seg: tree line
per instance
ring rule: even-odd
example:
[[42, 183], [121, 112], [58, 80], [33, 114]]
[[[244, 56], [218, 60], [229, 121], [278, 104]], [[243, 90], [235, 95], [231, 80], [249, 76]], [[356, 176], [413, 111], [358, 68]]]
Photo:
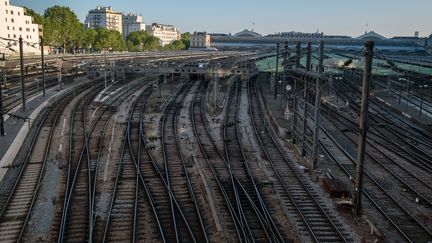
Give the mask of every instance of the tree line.
[[103, 28], [92, 29], [88, 28], [84, 24], [80, 22], [77, 16], [69, 7], [59, 6], [56, 5], [45, 10], [44, 14], [41, 15], [31, 9], [26, 8], [26, 13], [33, 17], [34, 23], [43, 25], [43, 35], [45, 44], [53, 47], [65, 53], [85, 52], [97, 52], [110, 50], [111, 51], [133, 51], [135, 52], [153, 50], [181, 50], [189, 48], [190, 42], [190, 33], [183, 33], [181, 39], [165, 46], [161, 47], [159, 38], [151, 35], [146, 31], [133, 32], [128, 35], [125, 40], [120, 32], [115, 30], [110, 30]]

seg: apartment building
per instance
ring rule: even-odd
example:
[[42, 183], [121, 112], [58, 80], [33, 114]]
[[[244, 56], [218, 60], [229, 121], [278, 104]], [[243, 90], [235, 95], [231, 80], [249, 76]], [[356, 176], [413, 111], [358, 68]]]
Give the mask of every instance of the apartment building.
[[40, 53], [40, 47], [38, 43], [42, 34], [42, 26], [33, 23], [33, 17], [25, 15], [25, 9], [21, 7], [10, 5], [10, 0], [0, 0], [0, 53], [4, 53], [9, 54], [19, 53], [19, 45], [18, 43], [19, 37], [22, 37], [24, 42], [23, 47], [23, 51], [26, 53]]
[[143, 16], [139, 15], [128, 13], [130, 14], [123, 14], [122, 18], [123, 26], [123, 36], [126, 40], [126, 38], [131, 32], [137, 32], [143, 30], [145, 30], [146, 27], [142, 17]]
[[87, 27], [92, 29], [96, 29], [99, 27], [105, 28], [106, 29], [120, 31], [118, 32], [123, 33], [122, 13], [120, 12], [114, 11], [111, 7], [107, 7], [97, 6], [97, 8], [89, 11], [89, 12], [86, 18], [85, 23]]
[[181, 34], [179, 30], [175, 27], [171, 25], [166, 25], [155, 23], [146, 26], [146, 31], [147, 31], [152, 35], [159, 38], [160, 40], [160, 45], [164, 46], [171, 43], [176, 40], [180, 40], [181, 36]]
[[206, 32], [194, 32], [190, 37], [190, 48], [209, 48], [211, 44], [211, 39], [210, 35]]

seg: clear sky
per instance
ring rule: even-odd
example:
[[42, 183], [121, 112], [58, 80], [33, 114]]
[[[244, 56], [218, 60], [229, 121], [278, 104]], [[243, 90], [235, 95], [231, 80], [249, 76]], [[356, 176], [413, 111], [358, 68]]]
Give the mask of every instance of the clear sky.
[[177, 25], [182, 32], [191, 31], [207, 31], [213, 33], [235, 33], [245, 29], [253, 29], [262, 34], [290, 31], [315, 32], [318, 30], [327, 34], [334, 34], [358, 36], [367, 31], [373, 30], [385, 36], [390, 37], [397, 35], [413, 35], [416, 30], [420, 32], [420, 36], [429, 36], [432, 32], [432, 0], [308, 0], [304, 1], [298, 0], [219, 0], [215, 1], [201, 0], [155, 0], [151, 1], [135, 0], [111, 0], [107, 1], [93, 0], [11, 0], [12, 4], [32, 8], [42, 14], [46, 8], [55, 5], [70, 6], [83, 22], [89, 9], [93, 9], [98, 5], [111, 6], [116, 10], [141, 14], [147, 24], [154, 22]]

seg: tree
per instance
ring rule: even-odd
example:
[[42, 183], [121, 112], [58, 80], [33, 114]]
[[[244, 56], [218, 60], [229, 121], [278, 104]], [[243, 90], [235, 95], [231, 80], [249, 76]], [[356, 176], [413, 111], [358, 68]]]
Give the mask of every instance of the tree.
[[86, 49], [90, 49], [94, 47], [97, 36], [97, 32], [95, 30], [91, 29], [86, 29], [84, 33], [85, 36], [83, 44], [83, 48]]
[[33, 23], [41, 25], [45, 24], [44, 23], [44, 17], [33, 10], [26, 7], [24, 7], [25, 11], [25, 14], [29, 16], [33, 17]]
[[129, 43], [133, 46], [140, 46], [143, 42], [143, 35], [139, 32], [132, 32], [127, 36], [126, 40], [130, 42]]
[[108, 30], [100, 27], [96, 30], [97, 34], [95, 40], [95, 44], [94, 46], [96, 50], [101, 51], [105, 50], [106, 51], [111, 50], [118, 51], [126, 49], [122, 34], [120, 32], [113, 30]]
[[181, 40], [176, 40], [169, 44], [164, 47], [164, 49], [171, 50], [184, 50], [185, 48], [185, 46]]
[[181, 42], [182, 40], [184, 47], [185, 45], [184, 49], [189, 49], [190, 45], [190, 36], [191, 36], [190, 32], [186, 32], [182, 34], [181, 37]]
[[75, 13], [69, 8], [56, 5], [47, 9], [44, 14], [44, 38], [46, 41], [46, 43], [54, 46], [63, 48], [63, 52], [65, 53], [68, 45], [73, 45], [77, 40], [81, 33], [82, 28], [80, 23]]
[[157, 37], [153, 36], [149, 36], [144, 40], [143, 45], [144, 43], [144, 49], [147, 50], [155, 50], [160, 48], [160, 39]]
[[146, 31], [141, 31], [137, 32], [132, 32], [128, 35], [126, 39], [128, 48], [131, 51], [135, 51], [152, 50], [159, 49], [161, 48], [160, 43], [160, 39], [151, 35]]

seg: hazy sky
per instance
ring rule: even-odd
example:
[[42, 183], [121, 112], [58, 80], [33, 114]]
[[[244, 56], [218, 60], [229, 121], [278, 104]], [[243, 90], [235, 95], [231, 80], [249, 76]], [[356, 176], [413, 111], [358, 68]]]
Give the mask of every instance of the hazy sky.
[[235, 33], [245, 29], [253, 29], [262, 34], [289, 31], [316, 32], [318, 30], [327, 34], [344, 34], [354, 36], [360, 36], [366, 30], [373, 30], [388, 37], [396, 35], [413, 35], [416, 30], [420, 32], [420, 36], [429, 36], [432, 32], [432, 0], [309, 0], [305, 1], [293, 0], [219, 0], [215, 1], [199, 0], [155, 0], [151, 1], [135, 0], [112, 0], [108, 1], [92, 0], [79, 1], [65, 0], [10, 0], [15, 5], [31, 7], [42, 14], [47, 7], [54, 5], [62, 5], [71, 7], [83, 22], [89, 9], [93, 9], [98, 5], [111, 6], [116, 10], [141, 14], [147, 24], [154, 22], [177, 25], [182, 32], [191, 31], [203, 31], [225, 33]]

